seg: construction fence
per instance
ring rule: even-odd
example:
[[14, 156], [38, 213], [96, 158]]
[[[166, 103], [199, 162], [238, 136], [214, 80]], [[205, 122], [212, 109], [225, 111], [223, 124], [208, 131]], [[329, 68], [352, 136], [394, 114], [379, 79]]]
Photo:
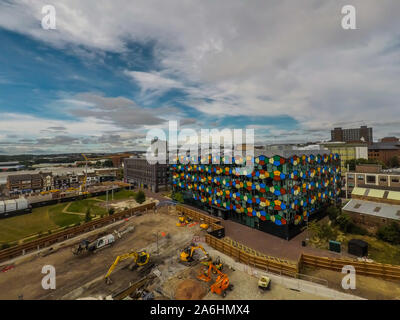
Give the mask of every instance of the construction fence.
[[320, 268], [338, 272], [342, 271], [343, 266], [349, 265], [354, 267], [356, 271], [356, 274], [361, 275], [370, 276], [387, 280], [400, 280], [400, 266], [396, 266], [387, 264], [375, 263], [348, 259], [334, 258], [323, 257], [306, 254], [303, 253], [300, 258], [298, 263], [301, 270], [304, 266]]
[[[298, 261], [294, 262], [276, 257], [266, 255], [229, 238], [225, 236], [225, 231], [220, 219], [205, 214], [186, 206], [178, 205], [176, 210], [186, 215], [197, 221], [201, 221], [210, 225], [213, 230], [207, 234], [205, 238], [206, 243], [215, 249], [233, 258], [237, 261], [250, 266], [273, 273], [287, 276], [295, 278], [303, 278], [308, 277], [301, 273], [304, 267], [313, 267], [325, 269], [337, 272], [342, 272], [343, 266], [350, 265], [355, 268], [356, 274], [374, 277], [386, 280], [400, 280], [400, 266], [340, 258], [331, 258], [318, 256], [302, 253]], [[220, 232], [218, 237], [215, 232]]]
[[176, 208], [177, 211], [193, 219], [193, 220], [208, 224], [211, 229], [212, 230], [208, 233], [211, 235], [217, 238], [224, 238], [225, 236], [225, 229], [221, 224], [221, 220], [217, 218], [212, 217], [206, 214], [202, 213], [198, 211], [182, 205], [177, 205]]

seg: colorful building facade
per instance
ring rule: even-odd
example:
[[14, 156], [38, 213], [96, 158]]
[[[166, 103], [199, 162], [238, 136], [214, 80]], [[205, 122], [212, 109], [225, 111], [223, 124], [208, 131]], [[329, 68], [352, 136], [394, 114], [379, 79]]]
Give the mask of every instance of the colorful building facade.
[[300, 156], [294, 155], [256, 155], [253, 160], [254, 169], [239, 176], [237, 167], [243, 164], [244, 159], [240, 158], [230, 164], [225, 164], [224, 158], [220, 159], [220, 164], [212, 164], [210, 156], [207, 164], [193, 164], [193, 159], [179, 159], [178, 163], [170, 166], [173, 191], [184, 193], [186, 200], [213, 214], [242, 223], [251, 227], [288, 239], [299, 233], [304, 221], [321, 211], [323, 207], [338, 200], [341, 180], [340, 161], [339, 154], [313, 154], [309, 152]]

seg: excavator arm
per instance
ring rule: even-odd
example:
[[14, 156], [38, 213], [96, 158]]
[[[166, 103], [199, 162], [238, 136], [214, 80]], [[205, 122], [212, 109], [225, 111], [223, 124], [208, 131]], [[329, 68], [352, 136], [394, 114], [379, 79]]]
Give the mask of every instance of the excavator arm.
[[115, 268], [118, 264], [120, 262], [129, 258], [132, 258], [134, 263], [135, 263], [139, 266], [142, 266], [148, 263], [149, 259], [149, 255], [147, 252], [143, 251], [141, 252], [132, 252], [121, 255], [116, 258], [114, 262], [109, 269], [106, 275], [105, 274], [105, 279], [108, 281], [111, 274]]

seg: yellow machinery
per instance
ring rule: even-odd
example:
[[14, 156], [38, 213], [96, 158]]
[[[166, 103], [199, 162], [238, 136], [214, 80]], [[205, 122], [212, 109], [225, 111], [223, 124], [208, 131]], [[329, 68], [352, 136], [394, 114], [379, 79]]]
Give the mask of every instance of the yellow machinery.
[[175, 225], [179, 227], [184, 226], [192, 222], [193, 220], [189, 217], [185, 217], [184, 215], [180, 215], [178, 218], [179, 222]]
[[269, 277], [265, 276], [261, 276], [261, 277], [258, 282], [258, 287], [263, 290], [265, 291], [270, 289], [271, 283], [271, 281]]
[[106, 282], [109, 283], [111, 282], [110, 277], [111, 274], [119, 262], [120, 262], [127, 259], [132, 258], [135, 265], [136, 266], [141, 266], [146, 265], [149, 261], [150, 255], [145, 251], [137, 252], [133, 251], [133, 252], [128, 253], [118, 256], [114, 262], [109, 269], [106, 275], [105, 276]]
[[200, 245], [194, 246], [196, 245], [191, 245], [187, 247], [181, 252], [179, 261], [184, 264], [190, 264], [195, 261], [194, 260], [193, 256], [195, 251], [199, 249], [203, 252], [207, 260], [209, 261], [211, 260], [209, 255], [204, 248]]

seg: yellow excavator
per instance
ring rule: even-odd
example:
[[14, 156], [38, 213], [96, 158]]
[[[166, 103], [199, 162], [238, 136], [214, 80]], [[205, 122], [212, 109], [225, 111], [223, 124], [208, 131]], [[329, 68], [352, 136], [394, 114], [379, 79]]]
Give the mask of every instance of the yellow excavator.
[[186, 265], [190, 265], [194, 264], [195, 261], [193, 256], [196, 250], [200, 249], [204, 254], [207, 261], [210, 261], [211, 259], [209, 255], [205, 249], [200, 245], [196, 245], [192, 244], [191, 245], [187, 247], [181, 252], [179, 262], [180, 262]]
[[180, 215], [178, 218], [178, 223], [176, 223], [176, 226], [180, 227], [183, 226], [187, 225], [192, 222], [194, 221], [189, 217], [183, 216], [185, 215]]
[[114, 262], [109, 269], [106, 275], [105, 274], [105, 279], [107, 284], [110, 284], [111, 282], [110, 276], [113, 271], [119, 262], [131, 258], [133, 259], [134, 268], [136, 266], [143, 266], [147, 264], [149, 262], [150, 256], [146, 251], [142, 251], [138, 252], [134, 251], [132, 252], [121, 255], [116, 258]]

